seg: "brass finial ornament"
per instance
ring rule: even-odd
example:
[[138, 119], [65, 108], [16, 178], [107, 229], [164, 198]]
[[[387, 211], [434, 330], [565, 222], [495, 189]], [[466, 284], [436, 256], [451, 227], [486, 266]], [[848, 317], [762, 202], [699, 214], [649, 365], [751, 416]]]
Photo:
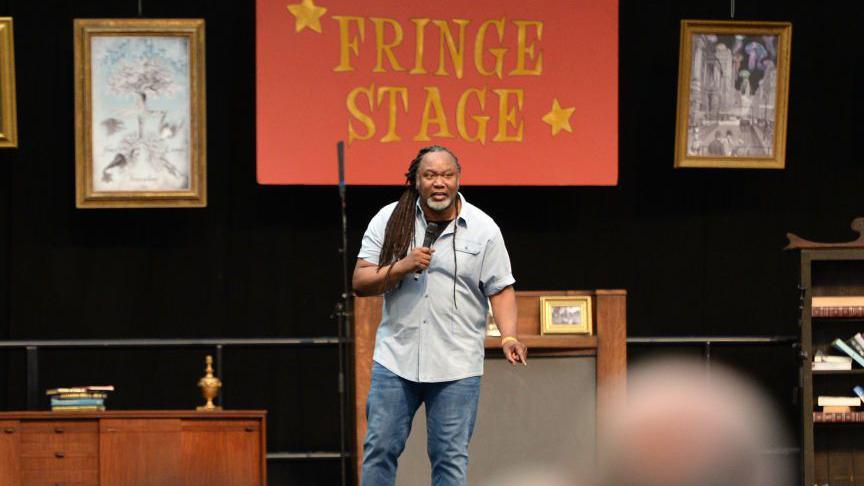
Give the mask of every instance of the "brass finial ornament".
[[195, 408], [199, 411], [210, 411], [221, 410], [222, 406], [215, 406], [212, 399], [216, 398], [222, 385], [221, 380], [213, 375], [213, 360], [212, 356], [207, 355], [205, 360], [206, 364], [206, 375], [199, 380], [198, 385], [201, 389], [203, 397], [207, 402], [205, 405]]

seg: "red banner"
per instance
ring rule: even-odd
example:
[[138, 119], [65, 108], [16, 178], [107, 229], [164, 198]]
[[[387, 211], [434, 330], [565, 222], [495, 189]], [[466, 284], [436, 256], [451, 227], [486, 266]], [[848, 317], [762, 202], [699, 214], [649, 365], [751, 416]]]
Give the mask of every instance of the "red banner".
[[257, 0], [257, 180], [263, 184], [337, 184], [336, 141], [346, 141], [346, 181], [354, 185], [402, 184], [407, 166], [420, 147], [433, 144], [448, 146], [461, 158], [464, 185], [613, 185], [617, 184], [618, 80], [618, 0], [554, 0], [538, 2], [519, 0], [379, 0], [367, 2], [352, 0]]

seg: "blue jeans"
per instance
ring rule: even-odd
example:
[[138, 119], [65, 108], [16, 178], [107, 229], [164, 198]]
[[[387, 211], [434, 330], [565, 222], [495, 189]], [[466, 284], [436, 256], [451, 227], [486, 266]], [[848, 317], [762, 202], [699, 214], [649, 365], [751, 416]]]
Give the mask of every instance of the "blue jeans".
[[401, 378], [374, 361], [370, 388], [366, 408], [368, 425], [365, 440], [362, 473], [362, 486], [395, 486], [398, 456], [402, 453], [409, 434], [414, 416], [421, 403], [425, 403], [427, 419], [427, 450], [432, 468], [432, 486], [465, 486], [467, 482], [468, 448], [475, 422], [480, 388], [480, 376], [438, 383], [418, 383]]

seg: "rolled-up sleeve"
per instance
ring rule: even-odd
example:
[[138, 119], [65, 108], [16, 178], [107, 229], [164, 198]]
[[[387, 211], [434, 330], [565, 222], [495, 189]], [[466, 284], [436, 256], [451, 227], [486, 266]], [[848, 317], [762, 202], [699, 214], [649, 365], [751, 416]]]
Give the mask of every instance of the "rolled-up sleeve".
[[485, 295], [490, 296], [494, 295], [498, 293], [515, 282], [508, 253], [503, 238], [499, 230], [495, 234], [487, 243], [482, 265], [480, 282], [481, 282]]
[[361, 247], [358, 258], [374, 264], [379, 264], [379, 257], [383, 244], [386, 226], [393, 209], [392, 204], [382, 209], [373, 217], [368, 226], [362, 240]]

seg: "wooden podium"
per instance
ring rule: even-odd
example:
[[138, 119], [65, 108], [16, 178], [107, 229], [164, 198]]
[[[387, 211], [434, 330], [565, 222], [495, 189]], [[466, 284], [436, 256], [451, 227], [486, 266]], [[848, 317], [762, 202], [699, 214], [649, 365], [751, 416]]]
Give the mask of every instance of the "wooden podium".
[[53, 486], [136, 486], [149, 485], [172, 486], [262, 486], [266, 485], [265, 411], [226, 411], [206, 412], [184, 411], [107, 411], [97, 412], [0, 412], [0, 486], [38, 485]]
[[[502, 367], [503, 355], [500, 349], [500, 338], [486, 338], [486, 375], [482, 381], [491, 388], [482, 390], [478, 422], [490, 423], [497, 419], [490, 410], [484, 418], [484, 393], [489, 404], [490, 394], [519, 395], [530, 401], [533, 392], [549, 397], [551, 402], [580, 396], [583, 391], [585, 403], [573, 404], [588, 415], [579, 418], [588, 431], [576, 431], [571, 436], [582, 434], [575, 444], [589, 450], [583, 456], [593, 456], [596, 443], [603, 438], [596, 436], [596, 425], [603, 422], [603, 414], [612, 404], [624, 399], [626, 364], [626, 290], [574, 291], [517, 291], [518, 320], [517, 335], [529, 348], [528, 367], [524, 370]], [[370, 384], [372, 359], [376, 332], [381, 318], [383, 298], [378, 296], [355, 298], [354, 341], [355, 441], [357, 477], [360, 479], [366, 423], [365, 406]], [[594, 324], [594, 335], [540, 335], [540, 296], [591, 296]], [[525, 405], [515, 403], [510, 415], [519, 415], [516, 421], [530, 429], [532, 407], [565, 416], [548, 417], [547, 422], [560, 423], [563, 430], [573, 424], [572, 412], [556, 411], [539, 403]], [[400, 475], [405, 467], [415, 467], [411, 475], [421, 477], [415, 482], [428, 484], [428, 477], [420, 473], [422, 454], [414, 452], [409, 458], [410, 444], [400, 461]], [[478, 429], [472, 442], [472, 451], [486, 442], [497, 443], [490, 436], [478, 437], [485, 432]], [[482, 458], [471, 451], [474, 470], [482, 468]], [[581, 376], [583, 380], [587, 373], [588, 380], [567, 384], [568, 377]], [[530, 451], [515, 450], [526, 462], [531, 460]], [[514, 457], [501, 452], [501, 446], [509, 441], [504, 440], [493, 446], [501, 456]], [[415, 484], [412, 480], [399, 480], [398, 485]], [[499, 469], [508, 466], [493, 458]], [[422, 432], [415, 427], [412, 436]], [[592, 390], [582, 390], [583, 386], [590, 386]], [[515, 375], [503, 377], [501, 372]], [[520, 381], [523, 385], [508, 385]], [[573, 450], [574, 457], [581, 452]], [[530, 384], [518, 376], [526, 377]]]

